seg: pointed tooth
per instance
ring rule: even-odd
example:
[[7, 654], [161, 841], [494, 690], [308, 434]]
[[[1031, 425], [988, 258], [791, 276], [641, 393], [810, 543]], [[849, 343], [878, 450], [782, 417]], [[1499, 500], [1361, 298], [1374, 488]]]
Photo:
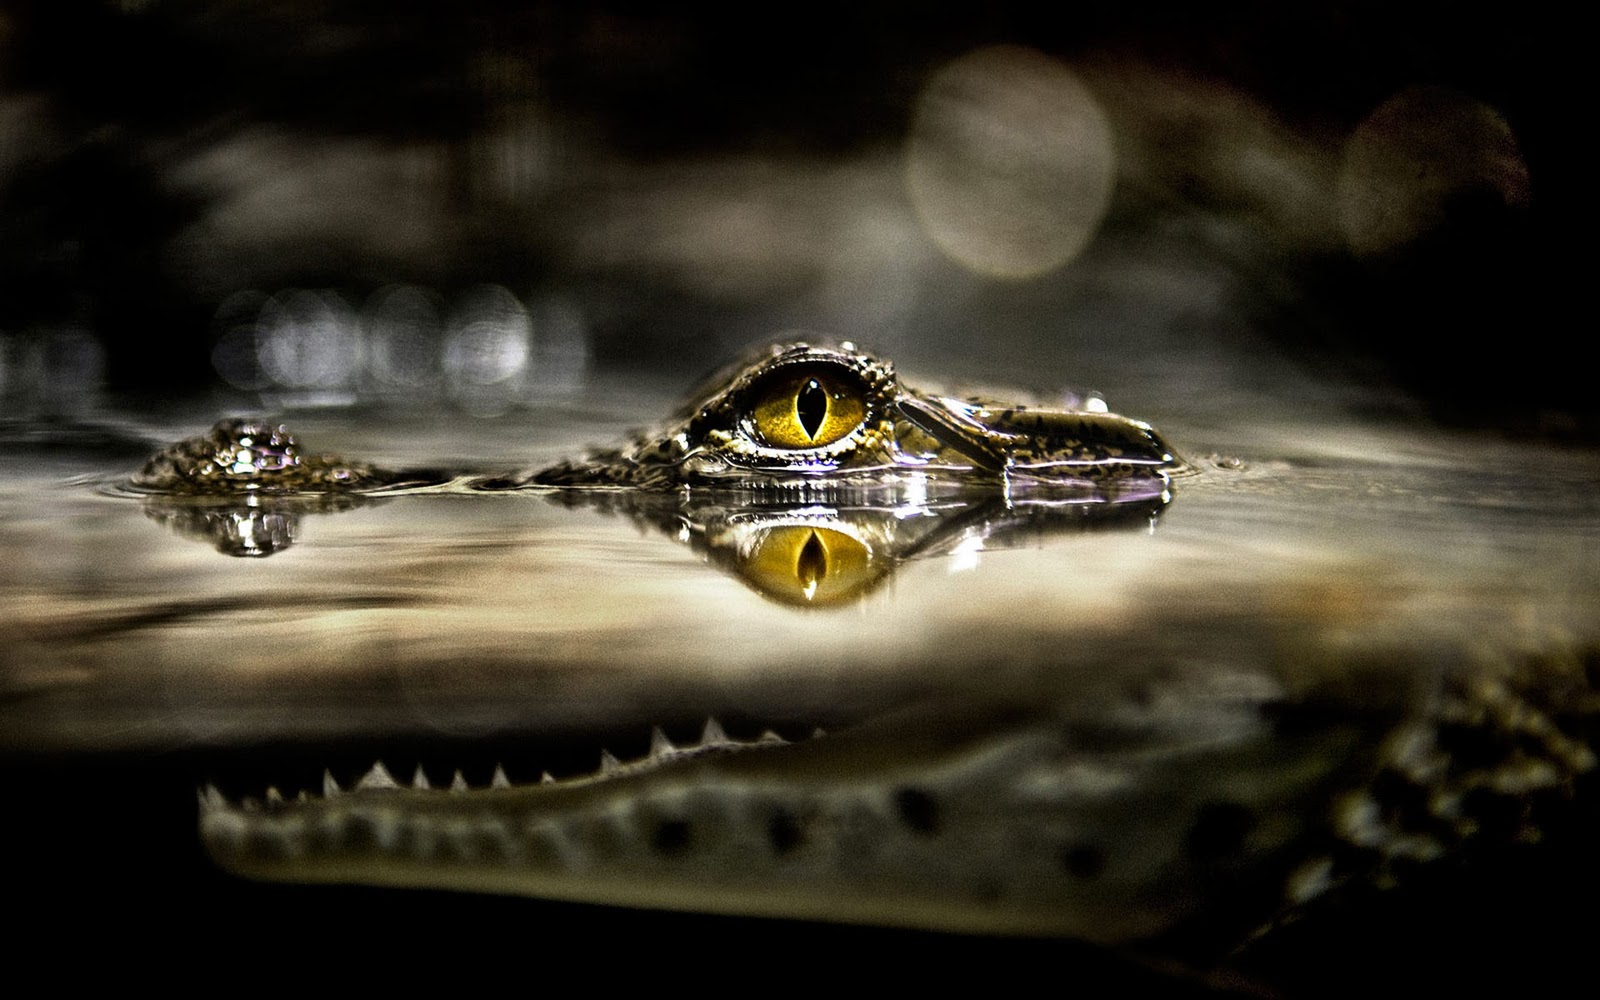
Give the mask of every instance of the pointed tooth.
[[701, 746], [708, 747], [717, 747], [730, 745], [731, 741], [716, 718], [710, 716], [705, 723], [701, 739]]
[[540, 783], [543, 784], [554, 784], [556, 779], [551, 774], [548, 770], [541, 772]]
[[323, 786], [322, 793], [324, 798], [330, 799], [342, 794], [342, 790], [332, 775], [330, 770], [325, 769], [323, 779]]
[[208, 782], [200, 792], [200, 803], [203, 808], [212, 809], [225, 809], [228, 805], [227, 799], [214, 784]]
[[411, 785], [413, 789], [422, 790], [429, 790], [431, 786], [427, 777], [420, 764], [415, 769]]
[[767, 729], [762, 732], [756, 742], [760, 744], [785, 745], [789, 742], [784, 739], [773, 730]]
[[653, 759], [670, 756], [676, 753], [676, 748], [666, 735], [660, 726], [652, 727], [649, 757]]
[[470, 789], [461, 771], [459, 769], [454, 772], [451, 782], [450, 790], [454, 792], [464, 792]]
[[284, 798], [279, 789], [275, 786], [269, 786], [266, 791], [265, 796], [265, 803], [270, 808], [276, 808], [281, 807], [284, 803]]
[[609, 775], [614, 774], [620, 770], [622, 766], [620, 761], [612, 754], [607, 750], [602, 749], [600, 759], [599, 774], [604, 775]]
[[310, 793], [303, 789], [296, 794], [296, 802], [300, 804], [305, 804], [310, 802], [311, 798]]
[[819, 726], [814, 728], [810, 739], [819, 739], [824, 738], [828, 735], [825, 730]]
[[501, 764], [497, 764], [492, 775], [490, 783], [490, 788], [495, 789], [510, 789], [512, 786]]
[[372, 767], [358, 782], [354, 788], [360, 790], [381, 790], [396, 789], [400, 787], [381, 761], [376, 761]]

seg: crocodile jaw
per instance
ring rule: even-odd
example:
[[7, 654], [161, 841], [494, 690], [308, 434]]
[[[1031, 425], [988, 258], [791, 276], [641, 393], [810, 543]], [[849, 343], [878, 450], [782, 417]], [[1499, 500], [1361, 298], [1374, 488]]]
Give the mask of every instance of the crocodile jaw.
[[[348, 792], [329, 781], [324, 795], [233, 804], [211, 789], [201, 795], [202, 837], [217, 863], [243, 876], [277, 881], [357, 883], [517, 894], [590, 903], [911, 927], [968, 933], [1056, 935], [1115, 945], [1147, 939], [1195, 916], [1206, 904], [1204, 885], [1217, 877], [1217, 859], [1193, 856], [1194, 831], [1215, 815], [1218, 797], [1246, 801], [1264, 816], [1278, 807], [1249, 800], [1282, 761], [1251, 706], [1216, 703], [1211, 727], [1140, 720], [1099, 747], [1105, 726], [1078, 734], [1072, 723], [1045, 716], [963, 729], [865, 730], [791, 746], [773, 738], [740, 745], [711, 730], [697, 747], [675, 748], [659, 736], [649, 757], [625, 765], [604, 757], [600, 771], [586, 778], [513, 786], [500, 775], [485, 788], [400, 787], [380, 765]], [[1299, 836], [1307, 816], [1279, 817], [1239, 840], [1240, 863], [1253, 867]], [[1280, 784], [1272, 792], [1298, 804], [1316, 799]], [[1321, 781], [1321, 765], [1302, 771], [1309, 782]]]

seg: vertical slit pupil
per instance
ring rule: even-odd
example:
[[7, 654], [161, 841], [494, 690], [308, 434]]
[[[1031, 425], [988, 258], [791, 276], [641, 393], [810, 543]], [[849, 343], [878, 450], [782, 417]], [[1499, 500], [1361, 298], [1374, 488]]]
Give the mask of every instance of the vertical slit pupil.
[[803, 428], [809, 437], [816, 439], [828, 413], [828, 395], [816, 379], [808, 379], [797, 395], [795, 406], [796, 414]]
[[802, 586], [808, 590], [807, 597], [827, 574], [827, 552], [817, 533], [813, 530], [797, 556], [796, 567], [796, 575]]

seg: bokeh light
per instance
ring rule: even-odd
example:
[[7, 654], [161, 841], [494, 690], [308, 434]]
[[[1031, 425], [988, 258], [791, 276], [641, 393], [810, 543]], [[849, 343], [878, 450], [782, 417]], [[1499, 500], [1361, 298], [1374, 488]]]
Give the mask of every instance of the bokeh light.
[[442, 360], [447, 393], [454, 402], [469, 412], [487, 416], [506, 411], [524, 396], [532, 352], [532, 332], [529, 311], [511, 292], [499, 285], [480, 285], [465, 296], [448, 321]]
[[920, 94], [907, 147], [906, 180], [910, 197], [926, 232], [950, 257], [974, 271], [1001, 278], [1023, 279], [1054, 270], [1078, 255], [1095, 234], [1107, 211], [1114, 183], [1115, 158], [1110, 129], [1098, 102], [1076, 75], [1063, 64], [1033, 49], [996, 45], [968, 53], [938, 71]]
[[217, 373], [233, 388], [259, 394], [266, 405], [346, 405], [358, 402], [384, 402], [407, 406], [441, 399], [476, 416], [497, 416], [513, 408], [576, 394], [585, 388], [591, 365], [590, 330], [580, 307], [563, 296], [544, 296], [526, 304], [502, 285], [475, 285], [448, 306], [442, 294], [424, 286], [395, 284], [370, 294], [357, 314], [337, 292], [290, 289], [273, 296], [257, 291], [239, 292], [225, 300], [214, 315], [212, 362]]
[[1510, 126], [1494, 108], [1460, 92], [1437, 86], [1412, 86], [1394, 95], [1372, 112], [1355, 130], [1345, 145], [1337, 189], [1340, 224], [1350, 249], [1359, 256], [1379, 255], [1399, 249], [1439, 229], [1456, 209], [1476, 199], [1491, 199], [1502, 207], [1526, 205], [1529, 197], [1529, 172]]
[[368, 369], [380, 391], [413, 392], [437, 385], [440, 372], [439, 359], [443, 328], [438, 296], [422, 287], [395, 284], [382, 289], [370, 296], [363, 309], [361, 327], [366, 339]]
[[362, 358], [362, 347], [354, 311], [335, 293], [295, 290], [269, 300], [262, 308], [257, 329], [261, 367], [278, 385], [291, 389], [333, 389], [348, 386], [358, 372]]

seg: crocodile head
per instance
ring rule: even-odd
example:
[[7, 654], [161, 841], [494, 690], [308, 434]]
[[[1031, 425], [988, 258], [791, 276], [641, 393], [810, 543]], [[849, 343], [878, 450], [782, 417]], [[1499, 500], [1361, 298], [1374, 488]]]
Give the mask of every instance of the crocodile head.
[[[803, 567], [872, 565], [871, 572], [833, 574], [833, 580], [872, 581], [930, 538], [955, 534], [931, 529], [946, 522], [970, 528], [954, 511], [979, 509], [985, 538], [1006, 528], [1139, 522], [1169, 501], [1170, 476], [1188, 469], [1150, 425], [1096, 409], [1049, 409], [928, 393], [902, 384], [891, 364], [854, 350], [854, 346], [777, 345], [715, 378], [659, 432], [639, 435], [631, 444], [528, 474], [505, 476], [390, 470], [304, 449], [285, 425], [234, 418], [156, 452], [126, 485], [144, 499], [147, 514], [181, 534], [210, 542], [227, 555], [268, 556], [293, 544], [302, 515], [345, 510], [378, 496], [438, 487], [449, 480], [464, 491], [548, 490], [570, 501], [622, 506], [640, 522], [653, 522], [708, 550], [766, 592], [772, 553], [795, 553]], [[802, 504], [825, 494], [836, 513], [822, 517]], [[703, 503], [677, 498], [681, 487], [698, 487]], [[816, 594], [801, 584], [803, 603], [814, 607]], [[958, 495], [966, 499], [943, 507], [929, 501]], [[835, 596], [865, 589], [827, 587]], [[732, 530], [707, 532], [709, 522]], [[600, 501], [623, 493], [626, 501]]]
[[1159, 481], [1184, 467], [1173, 451], [1148, 424], [1105, 412], [1030, 408], [977, 398], [958, 399], [915, 390], [899, 381], [891, 364], [861, 353], [848, 344], [833, 347], [799, 343], [773, 346], [757, 359], [715, 379], [660, 432], [641, 435], [625, 447], [547, 469], [533, 477], [536, 484], [567, 487], [704, 485], [725, 487], [968, 484], [1045, 484], [1118, 490], [1123, 484]]
[[1164, 689], [1143, 706], [1120, 705], [1114, 713], [1090, 691], [1055, 710], [1025, 703], [922, 707], [792, 743], [770, 732], [731, 739], [713, 720], [698, 739], [670, 739], [658, 728], [644, 757], [623, 760], [603, 752], [596, 772], [557, 779], [533, 769], [495, 767], [492, 777], [400, 772], [400, 781], [381, 762], [353, 783], [326, 775], [320, 787], [237, 800], [209, 787], [201, 793], [201, 829], [207, 849], [221, 866], [253, 879], [442, 888], [656, 908], [906, 926], [957, 932], [1063, 935], [1104, 943], [1128, 943], [1159, 934], [1204, 913], [1246, 883], [1274, 882], [1294, 859], [1288, 848], [1317, 821], [1330, 776], [1346, 766], [1339, 724], [1282, 741], [1261, 720], [1262, 705], [1221, 688], [1184, 684]]

